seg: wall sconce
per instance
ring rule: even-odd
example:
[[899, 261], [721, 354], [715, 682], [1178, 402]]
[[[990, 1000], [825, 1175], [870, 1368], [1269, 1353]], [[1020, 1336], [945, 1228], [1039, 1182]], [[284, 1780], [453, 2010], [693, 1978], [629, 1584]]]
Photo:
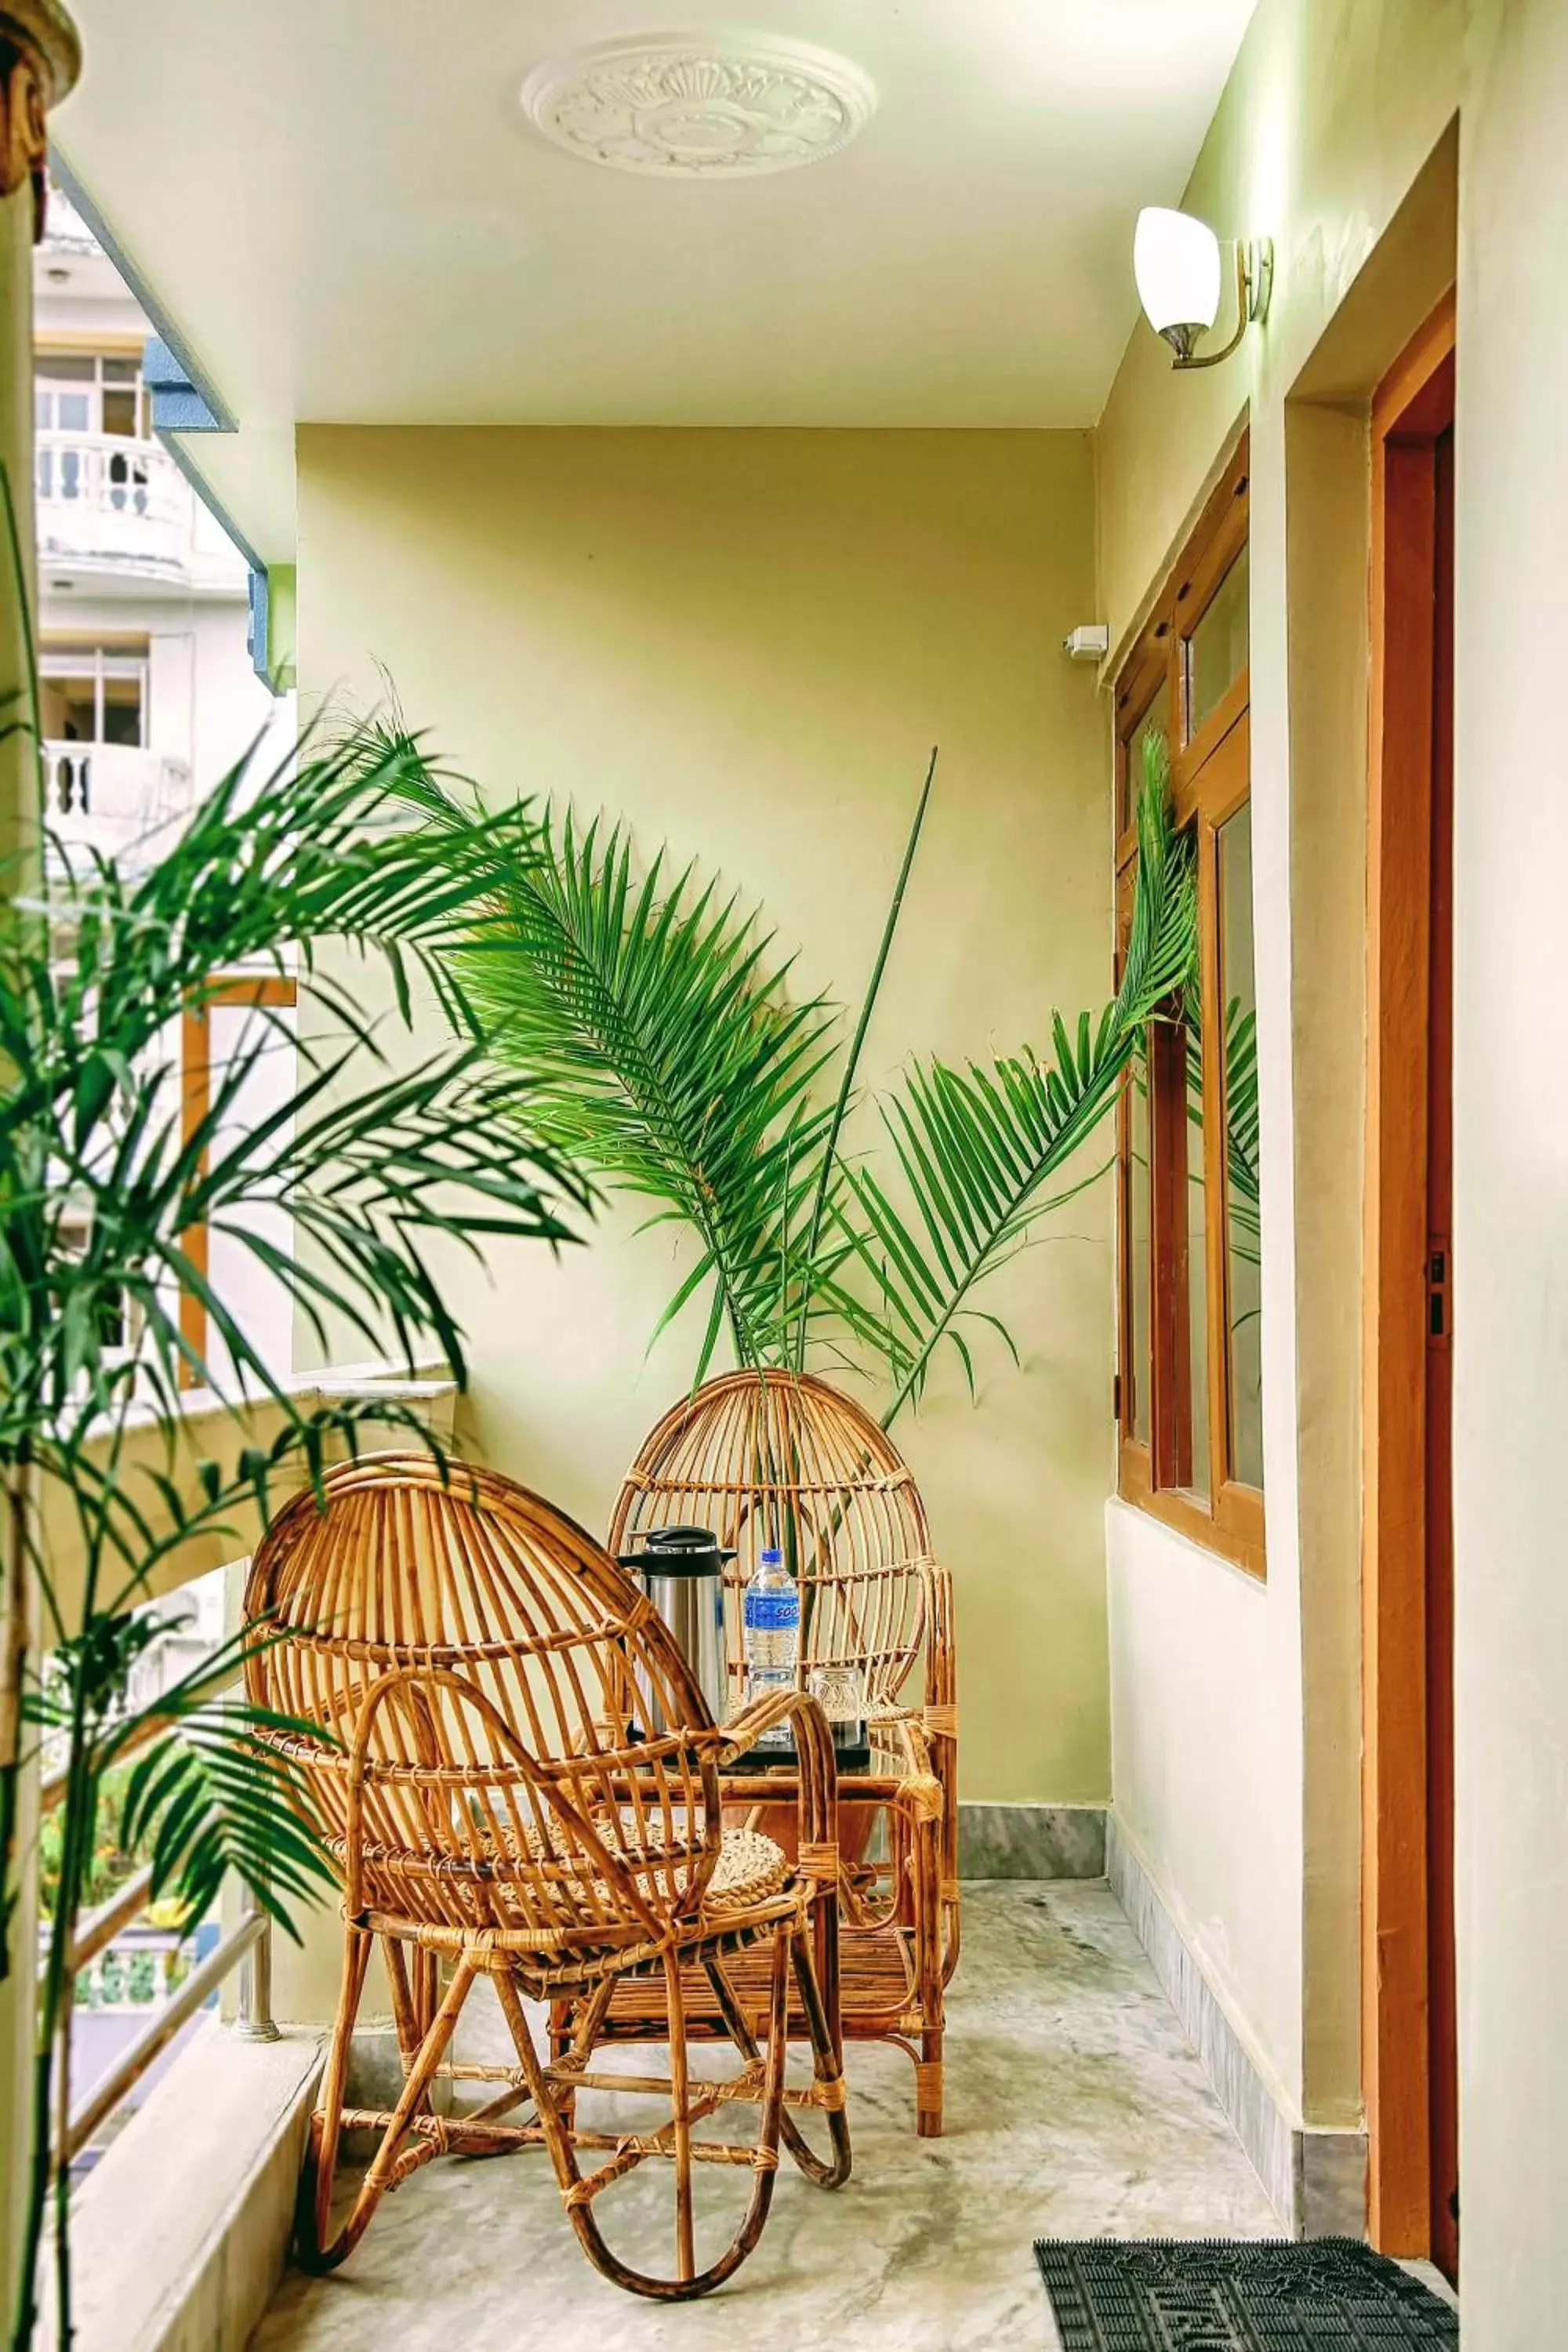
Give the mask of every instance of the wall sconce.
[[1217, 365], [1237, 349], [1249, 322], [1267, 317], [1273, 271], [1273, 247], [1268, 238], [1234, 244], [1237, 315], [1235, 330], [1224, 348], [1199, 355], [1194, 348], [1199, 337], [1212, 330], [1219, 310], [1222, 276], [1221, 242], [1206, 224], [1179, 210], [1147, 206], [1138, 214], [1132, 262], [1140, 300], [1152, 326], [1172, 345], [1178, 370]]

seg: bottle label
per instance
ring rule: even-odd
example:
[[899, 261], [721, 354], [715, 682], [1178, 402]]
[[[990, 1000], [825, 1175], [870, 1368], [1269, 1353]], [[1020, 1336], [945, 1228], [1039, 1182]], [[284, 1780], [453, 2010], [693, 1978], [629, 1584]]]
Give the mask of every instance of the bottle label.
[[786, 1631], [797, 1628], [799, 1621], [799, 1597], [794, 1590], [774, 1592], [758, 1593], [747, 1592], [744, 1599], [744, 1622], [748, 1630], [771, 1631]]

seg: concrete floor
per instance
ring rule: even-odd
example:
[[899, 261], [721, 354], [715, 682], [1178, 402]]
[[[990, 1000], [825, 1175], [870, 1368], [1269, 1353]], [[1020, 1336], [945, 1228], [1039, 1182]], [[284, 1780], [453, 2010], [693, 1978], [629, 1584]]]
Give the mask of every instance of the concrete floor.
[[[1058, 2342], [1030, 2249], [1035, 2235], [1273, 2235], [1279, 2226], [1114, 1898], [1102, 1883], [994, 1883], [965, 1887], [964, 1955], [950, 1997], [947, 2136], [923, 2144], [912, 2133], [912, 2068], [898, 2051], [861, 2046], [847, 2053], [855, 2174], [837, 2195], [815, 2190], [784, 2160], [766, 2233], [738, 2277], [703, 2303], [665, 2307], [626, 2295], [597, 2277], [580, 2254], [542, 2153], [479, 2163], [436, 2162], [385, 2202], [344, 2270], [321, 2282], [289, 2275], [253, 2344], [253, 2352], [695, 2352], [742, 2346], [745, 2352], [1047, 2352]], [[667, 2268], [673, 2227], [668, 2173], [649, 2166], [605, 2193], [596, 2209], [607, 2236], [627, 2260]], [[700, 2171], [703, 2210], [744, 2197], [744, 2183], [720, 2167]]]

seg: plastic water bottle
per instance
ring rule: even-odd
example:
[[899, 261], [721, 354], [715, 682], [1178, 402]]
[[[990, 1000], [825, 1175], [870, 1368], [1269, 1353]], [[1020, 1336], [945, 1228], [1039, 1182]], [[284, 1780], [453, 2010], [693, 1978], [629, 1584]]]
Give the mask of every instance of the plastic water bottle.
[[[743, 1591], [743, 1622], [748, 1675], [748, 1696], [753, 1700], [772, 1691], [795, 1688], [799, 1645], [800, 1600], [795, 1581], [784, 1566], [781, 1550], [765, 1549]], [[787, 1748], [792, 1745], [792, 1728], [787, 1721], [763, 1734], [759, 1746]]]

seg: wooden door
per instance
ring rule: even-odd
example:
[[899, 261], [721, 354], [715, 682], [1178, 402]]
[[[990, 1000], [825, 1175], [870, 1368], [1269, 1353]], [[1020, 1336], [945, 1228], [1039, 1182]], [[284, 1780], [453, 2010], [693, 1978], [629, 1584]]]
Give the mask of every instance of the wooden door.
[[1454, 1813], [1454, 1638], [1452, 1490], [1452, 796], [1454, 432], [1450, 422], [1433, 444], [1434, 573], [1431, 880], [1428, 998], [1426, 1465], [1426, 1591], [1427, 1948], [1431, 2252], [1447, 2276], [1457, 2279], [1458, 2254], [1458, 2172]]
[[1368, 1042], [1363, 1381], [1363, 2075], [1369, 2145], [1369, 2231], [1373, 2243], [1393, 2255], [1430, 2255], [1453, 2275], [1458, 2264], [1458, 2111], [1455, 1988], [1451, 1391], [1453, 1347], [1451, 1218], [1452, 767], [1455, 320], [1451, 296], [1415, 338], [1380, 389], [1373, 406], [1372, 693], [1368, 814]]

